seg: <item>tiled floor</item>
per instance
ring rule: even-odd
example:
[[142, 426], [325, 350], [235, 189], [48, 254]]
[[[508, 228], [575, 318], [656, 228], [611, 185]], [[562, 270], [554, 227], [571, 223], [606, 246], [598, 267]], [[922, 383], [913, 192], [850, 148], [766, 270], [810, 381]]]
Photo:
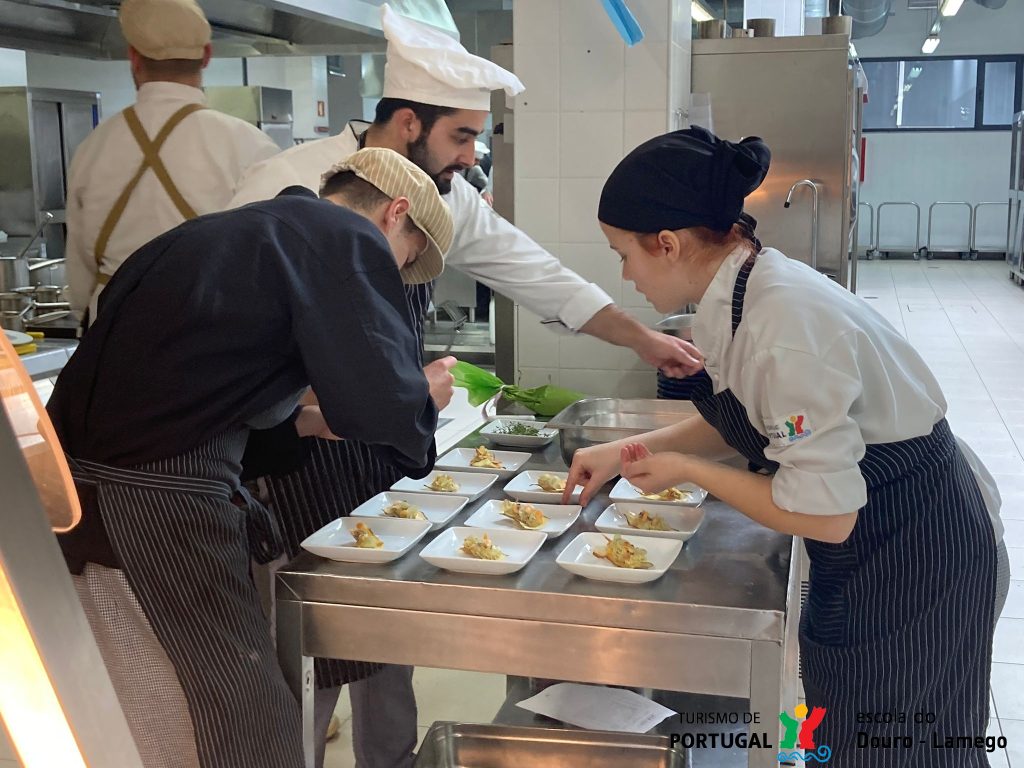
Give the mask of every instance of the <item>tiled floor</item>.
[[[989, 733], [1005, 735], [1009, 747], [990, 756], [993, 768], [1024, 767], [1024, 457], [1024, 290], [1013, 285], [1002, 262], [917, 261], [860, 261], [859, 292], [914, 343], [940, 380], [949, 403], [949, 419], [957, 433], [969, 442], [998, 479], [1004, 503], [1002, 515], [1010, 554], [1012, 578], [1010, 594], [996, 632], [992, 680], [993, 712]], [[421, 737], [432, 722], [442, 719], [488, 720], [504, 700], [504, 677], [419, 668], [415, 676]], [[340, 737], [328, 746], [326, 768], [353, 767], [348, 696], [343, 696], [337, 712], [343, 723]], [[13, 768], [13, 752], [0, 735], [0, 768]]]

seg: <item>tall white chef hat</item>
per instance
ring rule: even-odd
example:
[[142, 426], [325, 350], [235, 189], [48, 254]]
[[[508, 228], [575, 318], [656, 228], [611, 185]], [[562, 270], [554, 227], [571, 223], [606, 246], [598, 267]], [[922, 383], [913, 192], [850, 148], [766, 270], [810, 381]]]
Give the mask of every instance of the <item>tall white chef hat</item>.
[[383, 92], [384, 98], [397, 98], [431, 105], [473, 110], [490, 111], [490, 91], [503, 88], [510, 97], [524, 91], [524, 86], [514, 74], [487, 60], [469, 53], [459, 42], [435, 28], [400, 15], [385, 4], [381, 6], [383, 30], [388, 43]]

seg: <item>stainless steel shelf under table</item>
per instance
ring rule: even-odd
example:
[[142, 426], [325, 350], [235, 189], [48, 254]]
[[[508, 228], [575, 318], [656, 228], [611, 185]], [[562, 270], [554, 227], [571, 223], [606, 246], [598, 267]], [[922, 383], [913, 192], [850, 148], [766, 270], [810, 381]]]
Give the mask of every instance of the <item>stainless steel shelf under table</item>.
[[[454, 574], [436, 568], [417, 557], [426, 540], [396, 562], [381, 566], [333, 562], [304, 553], [277, 573], [277, 649], [288, 683], [302, 702], [307, 766], [312, 767], [312, 657], [330, 657], [745, 698], [761, 723], [751, 729], [770, 733], [774, 747], [750, 751], [747, 765], [758, 768], [777, 766], [779, 713], [797, 704], [797, 631], [800, 596], [800, 540], [765, 529], [718, 500], [705, 501], [706, 519], [665, 576], [652, 584], [628, 585], [594, 581], [572, 575], [554, 563], [558, 554], [579, 532], [595, 530], [593, 523], [608, 503], [607, 489], [585, 509], [577, 523], [563, 536], [547, 543], [521, 572], [501, 577]], [[534, 456], [524, 469], [565, 470], [556, 441]], [[481, 499], [469, 505], [452, 524], [459, 525], [485, 500], [503, 497], [501, 481]], [[476, 446], [483, 439], [471, 434], [461, 445]], [[481, 713], [482, 722], [494, 713]]]

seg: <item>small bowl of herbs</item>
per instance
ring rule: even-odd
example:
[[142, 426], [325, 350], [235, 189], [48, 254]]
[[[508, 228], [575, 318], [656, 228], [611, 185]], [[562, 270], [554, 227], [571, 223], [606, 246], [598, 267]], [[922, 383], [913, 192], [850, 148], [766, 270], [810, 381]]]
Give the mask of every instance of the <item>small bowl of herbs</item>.
[[509, 418], [502, 418], [491, 421], [480, 430], [480, 434], [484, 435], [492, 442], [498, 445], [529, 448], [539, 448], [547, 445], [557, 436], [558, 430], [547, 428], [543, 422]]

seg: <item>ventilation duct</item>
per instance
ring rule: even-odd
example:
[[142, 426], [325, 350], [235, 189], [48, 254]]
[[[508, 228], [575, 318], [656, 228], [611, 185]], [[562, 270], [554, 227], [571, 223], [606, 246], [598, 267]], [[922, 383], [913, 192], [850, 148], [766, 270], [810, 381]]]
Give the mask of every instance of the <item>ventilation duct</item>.
[[854, 39], [872, 36], [881, 31], [887, 23], [888, 15], [892, 8], [893, 0], [845, 0], [843, 4], [843, 12], [852, 17], [853, 22], [852, 35]]

